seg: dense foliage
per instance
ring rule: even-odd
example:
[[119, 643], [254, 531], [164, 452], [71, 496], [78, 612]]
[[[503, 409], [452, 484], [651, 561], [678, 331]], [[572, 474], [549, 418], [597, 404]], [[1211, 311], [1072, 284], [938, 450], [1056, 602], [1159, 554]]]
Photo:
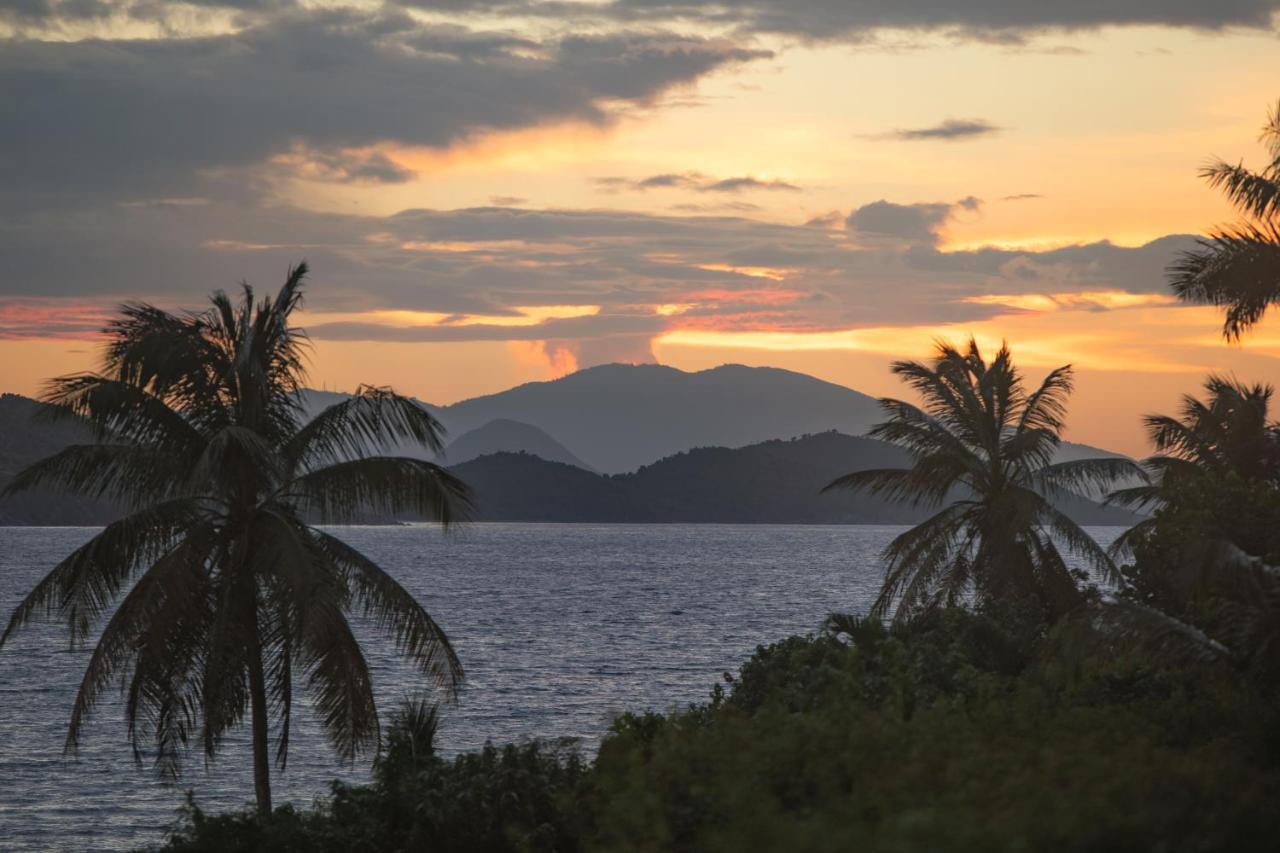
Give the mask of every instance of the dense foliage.
[[268, 821], [247, 813], [212, 818], [193, 812], [166, 849], [173, 851], [521, 850], [976, 850], [1271, 850], [1280, 827], [1280, 737], [1274, 708], [1230, 668], [1209, 664], [1162, 669], [1135, 655], [1073, 660], [1077, 636], [1062, 628], [1042, 635], [1035, 619], [947, 609], [903, 627], [838, 616], [817, 636], [793, 637], [762, 648], [705, 703], [664, 714], [631, 714], [616, 721], [593, 766], [561, 748], [533, 743], [484, 750], [446, 760], [424, 750], [400, 717], [369, 786], [337, 787], [325, 807], [309, 813], [280, 808]]

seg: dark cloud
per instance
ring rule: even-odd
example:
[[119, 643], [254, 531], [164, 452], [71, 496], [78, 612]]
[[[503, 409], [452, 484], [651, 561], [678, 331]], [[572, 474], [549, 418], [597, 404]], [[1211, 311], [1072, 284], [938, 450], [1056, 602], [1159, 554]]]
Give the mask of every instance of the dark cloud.
[[[544, 18], [580, 32], [602, 26], [695, 26], [748, 35], [777, 35], [811, 41], [867, 41], [882, 29], [940, 32], [958, 38], [975, 39], [1003, 45], [1017, 45], [1036, 35], [1120, 26], [1160, 26], [1214, 31], [1232, 27], [1271, 29], [1280, 0], [1227, 0], [1217, 3], [1189, 0], [1083, 0], [1076, 2], [984, 0], [623, 0], [587, 3], [570, 0], [401, 0], [388, 4], [456, 17], [479, 13], [489, 18]], [[295, 0], [200, 0], [179, 4], [155, 0], [0, 0], [0, 21], [19, 27], [43, 27], [115, 17], [174, 26], [185, 7], [193, 6], [233, 13], [243, 20], [256, 23], [278, 17], [299, 7]]]
[[1021, 193], [1019, 194], [1007, 195], [1002, 198], [1003, 201], [1017, 201], [1041, 199], [1045, 197], [1041, 194], [1035, 193]]
[[801, 191], [800, 186], [778, 179], [762, 179], [751, 176], [740, 176], [717, 179], [695, 171], [679, 173], [662, 173], [639, 179], [632, 179], [618, 176], [594, 177], [593, 182], [601, 192], [615, 193], [624, 190], [645, 191], [653, 189], [663, 189], [676, 188], [708, 193], [738, 193], [746, 191]]
[[[959, 36], [1015, 43], [1030, 35], [1047, 32], [1091, 29], [1113, 25], [1149, 25], [1216, 30], [1228, 27], [1269, 28], [1280, 3], [1275, 0], [1230, 0], [1220, 3], [1207, 3], [1202, 0], [1082, 0], [1078, 2], [979, 0], [734, 0], [613, 0], [599, 12], [623, 20], [690, 20], [735, 27], [753, 33], [792, 36], [814, 41], [859, 40], [882, 28], [943, 31]], [[567, 9], [570, 4], [519, 4], [522, 8]]]
[[[195, 38], [59, 43], [20, 41], [5, 43], [0, 58], [0, 193], [21, 197], [21, 205], [66, 203], [66, 198], [187, 195], [200, 173], [255, 165], [302, 145], [325, 156], [389, 141], [426, 146], [445, 146], [484, 131], [525, 128], [564, 119], [607, 124], [614, 104], [648, 102], [719, 67], [768, 55], [721, 42], [650, 31], [571, 36], [541, 44], [532, 53], [523, 40], [488, 38], [456, 27], [428, 28], [403, 15], [317, 12], [280, 18], [233, 34]], [[357, 168], [355, 179], [396, 177], [387, 163], [373, 158]], [[343, 165], [337, 173], [353, 178]]]
[[994, 134], [999, 132], [1001, 128], [983, 119], [948, 119], [936, 125], [927, 127], [895, 130], [886, 137], [901, 141], [961, 141]]
[[861, 239], [873, 241], [887, 240], [912, 244], [931, 245], [938, 243], [940, 238], [939, 230], [958, 210], [977, 211], [981, 205], [981, 200], [970, 196], [953, 203], [933, 203], [899, 204], [883, 200], [864, 205], [852, 211], [845, 219], [846, 227]]
[[526, 204], [529, 200], [526, 198], [514, 196], [500, 196], [491, 196], [489, 199], [490, 203], [498, 207], [517, 207]]

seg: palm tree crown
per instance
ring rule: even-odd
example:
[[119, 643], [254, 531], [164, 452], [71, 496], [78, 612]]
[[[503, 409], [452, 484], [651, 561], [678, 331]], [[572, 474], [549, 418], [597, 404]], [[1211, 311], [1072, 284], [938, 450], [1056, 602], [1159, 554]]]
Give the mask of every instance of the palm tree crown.
[[58, 564], [19, 605], [0, 640], [41, 614], [64, 618], [73, 644], [80, 644], [128, 586], [92, 653], [71, 713], [67, 747], [74, 752], [87, 718], [107, 686], [119, 680], [136, 758], [150, 740], [158, 769], [176, 775], [184, 751], [195, 742], [212, 758], [230, 729], [251, 717], [258, 806], [270, 810], [268, 716], [274, 718], [276, 763], [286, 765], [295, 678], [304, 684], [336, 751], [349, 760], [377, 745], [379, 728], [370, 672], [347, 618], [358, 607], [395, 639], [399, 651], [451, 695], [463, 672], [443, 631], [405, 589], [375, 563], [307, 520], [340, 522], [369, 511], [419, 514], [449, 524], [468, 508], [466, 486], [430, 461], [380, 454], [407, 444], [438, 451], [443, 429], [421, 406], [386, 389], [366, 388], [304, 423], [302, 401], [304, 335], [288, 323], [301, 301], [306, 265], [299, 265], [275, 297], [256, 302], [247, 284], [238, 304], [220, 291], [203, 313], [175, 315], [144, 304], [127, 304], [108, 330], [102, 370], [54, 379], [45, 397], [57, 414], [84, 419], [97, 431], [98, 443], [69, 447], [19, 474], [9, 491], [49, 486], [120, 503], [128, 512]]
[[891, 368], [922, 396], [922, 408], [893, 398], [880, 400], [888, 417], [868, 434], [905, 449], [912, 458], [912, 468], [857, 471], [837, 479], [826, 487], [858, 489], [919, 505], [946, 505], [932, 517], [893, 540], [886, 550], [886, 577], [871, 614], [882, 617], [895, 607], [900, 620], [937, 606], [969, 600], [1036, 600], [1048, 616], [1058, 616], [1077, 605], [1082, 595], [1055, 542], [1055, 537], [1081, 556], [1108, 581], [1114, 579], [1115, 567], [1098, 544], [1048, 500], [1052, 494], [1142, 474], [1130, 460], [1111, 458], [1052, 463], [1064, 423], [1066, 400], [1073, 384], [1069, 365], [1052, 371], [1035, 391], [1028, 393], [1005, 345], [988, 364], [972, 339], [964, 351], [940, 342], [931, 365], [899, 360]]
[[1222, 189], [1244, 218], [1241, 223], [1214, 231], [1194, 250], [1183, 254], [1170, 269], [1170, 283], [1175, 293], [1185, 301], [1225, 306], [1224, 335], [1229, 339], [1238, 339], [1242, 333], [1261, 320], [1269, 306], [1280, 304], [1280, 108], [1280, 104], [1270, 115], [1261, 136], [1270, 157], [1269, 163], [1259, 171], [1248, 170], [1242, 163], [1233, 164], [1218, 160], [1201, 171], [1212, 186]]
[[[1231, 377], [1211, 375], [1205, 380], [1206, 399], [1184, 395], [1179, 417], [1155, 414], [1144, 417], [1148, 436], [1157, 453], [1143, 461], [1152, 476], [1149, 483], [1112, 492], [1107, 502], [1141, 508], [1163, 505], [1174, 499], [1180, 488], [1217, 477], [1233, 477], [1245, 483], [1269, 483], [1280, 487], [1280, 423], [1270, 419], [1270, 405], [1274, 392], [1273, 386], [1257, 383], [1249, 386]], [[1156, 518], [1148, 518], [1127, 531], [1113, 546], [1115, 553], [1126, 553], [1156, 526]]]

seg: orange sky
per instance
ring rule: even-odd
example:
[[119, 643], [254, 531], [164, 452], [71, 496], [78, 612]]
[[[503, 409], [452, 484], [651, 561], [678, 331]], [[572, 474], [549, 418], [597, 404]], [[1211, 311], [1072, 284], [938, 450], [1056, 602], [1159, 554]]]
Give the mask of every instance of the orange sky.
[[[1144, 452], [1140, 414], [1170, 409], [1210, 371], [1234, 372], [1248, 380], [1280, 381], [1280, 326], [1268, 321], [1237, 346], [1223, 343], [1215, 310], [1174, 305], [1158, 279], [1159, 259], [1141, 261], [1137, 247], [1171, 234], [1199, 234], [1233, 214], [1196, 173], [1212, 155], [1258, 164], [1257, 134], [1280, 77], [1274, 29], [1197, 30], [1155, 25], [1038, 32], [1023, 40], [967, 39], [946, 32], [876, 31], [873, 41], [814, 43], [763, 34], [742, 43], [754, 52], [642, 95], [601, 96], [577, 116], [565, 109], [498, 129], [477, 124], [443, 142], [388, 130], [348, 144], [300, 135], [255, 158], [195, 170], [190, 187], [119, 196], [70, 222], [116, 246], [153, 238], [162, 252], [114, 261], [109, 250], [95, 255], [93, 285], [78, 291], [61, 272], [38, 286], [39, 263], [0, 281], [0, 389], [34, 394], [44, 378], [91, 364], [92, 330], [119, 300], [139, 296], [173, 307], [198, 305], [201, 293], [268, 272], [304, 255], [317, 263], [305, 323], [318, 328], [312, 366], [315, 385], [338, 389], [376, 382], [442, 404], [603, 361], [651, 358], [688, 370], [735, 362], [791, 368], [879, 395], [901, 392], [886, 369], [893, 358], [926, 356], [933, 339], [975, 336], [992, 346], [1007, 338], [1030, 375], [1070, 361], [1080, 372], [1069, 437], [1133, 453]], [[146, 22], [119, 20], [109, 26], [61, 25], [56, 38], [169, 38]], [[534, 40], [552, 38], [554, 21], [452, 22]], [[192, 12], [175, 26], [211, 38], [237, 34], [233, 16]], [[947, 120], [979, 120], [987, 130], [966, 138], [905, 139], [899, 132], [940, 127]], [[1100, 241], [1133, 249], [1133, 261], [1100, 248], [1063, 250]], [[198, 276], [177, 275], [184, 253], [199, 258]], [[493, 208], [513, 215], [482, 221], [475, 208]], [[171, 282], [144, 283], [130, 263]]]

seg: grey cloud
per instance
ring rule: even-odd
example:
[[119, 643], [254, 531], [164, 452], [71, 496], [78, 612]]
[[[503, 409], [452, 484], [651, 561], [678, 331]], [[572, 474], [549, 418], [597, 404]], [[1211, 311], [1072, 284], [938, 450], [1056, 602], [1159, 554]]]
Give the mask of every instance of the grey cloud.
[[743, 213], [756, 211], [761, 209], [760, 205], [742, 201], [723, 201], [710, 204], [685, 203], [672, 205], [671, 210], [689, 213], [710, 213], [728, 211]]
[[887, 136], [900, 141], [955, 141], [971, 139], [998, 133], [1001, 128], [983, 119], [947, 119], [936, 125], [921, 128], [897, 129]]
[[748, 176], [723, 179], [698, 188], [701, 192], [725, 192], [734, 193], [746, 190], [771, 190], [800, 191], [800, 186], [781, 180], [762, 180]]
[[953, 203], [933, 203], [899, 204], [882, 200], [863, 205], [850, 213], [845, 221], [846, 227], [863, 239], [900, 241], [912, 244], [934, 245], [940, 240], [939, 229], [959, 210], [977, 211], [981, 205], [981, 200], [970, 196]]
[[1021, 193], [1019, 194], [1007, 195], [1002, 198], [1003, 201], [1017, 201], [1041, 199], [1045, 197], [1041, 194], [1035, 193]]
[[[878, 30], [893, 29], [942, 32], [951, 36], [1017, 46], [1030, 37], [1046, 33], [1095, 29], [1108, 26], [1161, 26], [1214, 31], [1232, 27], [1271, 29], [1280, 0], [1226, 0], [1220, 3], [1206, 3], [1201, 0], [1082, 0], [1078, 2], [985, 0], [617, 0], [596, 4], [550, 0], [468, 0], [449, 4], [447, 8], [500, 14], [535, 16], [582, 22], [610, 22], [693, 23], [760, 35], [778, 35], [819, 42], [869, 40]], [[439, 3], [410, 0], [409, 4], [439, 10]]]
[[[693, 303], [689, 316], [722, 328], [765, 326], [799, 329], [838, 329], [882, 324], [940, 322], [985, 317], [1007, 309], [964, 301], [979, 294], [1052, 293], [1105, 289], [1162, 292], [1164, 267], [1192, 238], [1171, 238], [1134, 249], [1103, 243], [1037, 252], [993, 248], [959, 252], [942, 251], [928, 239], [855, 240], [827, 229], [756, 221], [731, 215], [674, 216], [600, 210], [532, 210], [504, 207], [407, 211], [387, 218], [314, 213], [286, 207], [211, 205], [140, 205], [66, 218], [30, 215], [0, 228], [0, 257], [5, 258], [3, 296], [60, 299], [70, 308], [107, 308], [123, 297], [138, 297], [175, 307], [198, 305], [209, 290], [244, 280], [272, 287], [291, 263], [306, 257], [316, 271], [307, 308], [320, 312], [395, 308], [457, 315], [510, 316], [522, 305], [601, 305], [600, 314], [526, 327], [457, 324], [403, 331], [367, 324], [324, 324], [323, 337], [386, 339], [595, 341], [597, 350], [615, 339], [635, 340], [676, 320], [656, 316], [649, 305]], [[893, 217], [934, 223], [956, 205], [895, 205], [885, 202], [853, 216], [899, 234], [911, 231]], [[781, 292], [782, 300], [759, 300], [757, 293]], [[776, 270], [780, 280], [760, 276], [758, 268]]]
[[526, 198], [514, 196], [491, 196], [489, 199], [490, 203], [498, 207], [516, 207], [527, 203], [529, 200]]
[[619, 176], [594, 177], [593, 182], [600, 191], [614, 193], [624, 190], [645, 191], [653, 189], [665, 189], [676, 188], [708, 193], [721, 193], [734, 194], [746, 191], [800, 191], [800, 186], [778, 179], [763, 180], [750, 175], [716, 179], [695, 171], [677, 173], [662, 173], [635, 180]]
[[1206, 3], [1201, 0], [1081, 0], [1077, 3], [1040, 0], [1016, 3], [997, 0], [763, 0], [615, 0], [607, 8], [620, 18], [672, 19], [679, 18], [737, 26], [751, 32], [794, 36], [817, 41], [861, 39], [877, 29], [893, 28], [948, 31], [960, 35], [1015, 43], [1028, 35], [1049, 31], [1090, 29], [1111, 25], [1154, 25], [1214, 30], [1231, 27], [1269, 28], [1280, 3], [1275, 0], [1228, 0], [1222, 3]]
[[[0, 190], [21, 206], [67, 204], [88, 196], [161, 196], [193, 194], [197, 172], [254, 165], [299, 143], [326, 153], [389, 141], [441, 147], [486, 130], [516, 129], [569, 119], [604, 125], [612, 119], [611, 104], [649, 102], [674, 85], [690, 83], [715, 68], [768, 55], [721, 42], [650, 31], [567, 37], [541, 45], [541, 53], [505, 49], [497, 38], [477, 57], [474, 34], [454, 28], [430, 29], [403, 15], [314, 12], [287, 16], [232, 34], [197, 38], [75, 43], [8, 42], [0, 57]], [[430, 36], [430, 50], [417, 46]]]
[[[957, 37], [1013, 46], [1042, 33], [1086, 30], [1109, 26], [1161, 26], [1214, 31], [1231, 27], [1271, 29], [1280, 0], [1225, 0], [1216, 4], [1195, 0], [1087, 0], [1067, 3], [1043, 0], [1015, 3], [1004, 0], [701, 0], [613, 0], [592, 4], [559, 0], [401, 0], [399, 5], [457, 17], [477, 13], [492, 17], [541, 17], [582, 31], [598, 24], [697, 25], [753, 35], [779, 35], [810, 41], [867, 41], [879, 30], [894, 29], [941, 32]], [[161, 0], [126, 0], [111, 4], [94, 0], [2, 0], [0, 19], [17, 25], [100, 18], [111, 12], [140, 20], [165, 20], [170, 14]], [[235, 11], [259, 21], [295, 7], [293, 0], [198, 0], [198, 5]]]
[[337, 150], [322, 151], [303, 148], [284, 161], [284, 168], [297, 176], [337, 183], [404, 183], [416, 177], [416, 172], [399, 165], [380, 152], [353, 152]]

